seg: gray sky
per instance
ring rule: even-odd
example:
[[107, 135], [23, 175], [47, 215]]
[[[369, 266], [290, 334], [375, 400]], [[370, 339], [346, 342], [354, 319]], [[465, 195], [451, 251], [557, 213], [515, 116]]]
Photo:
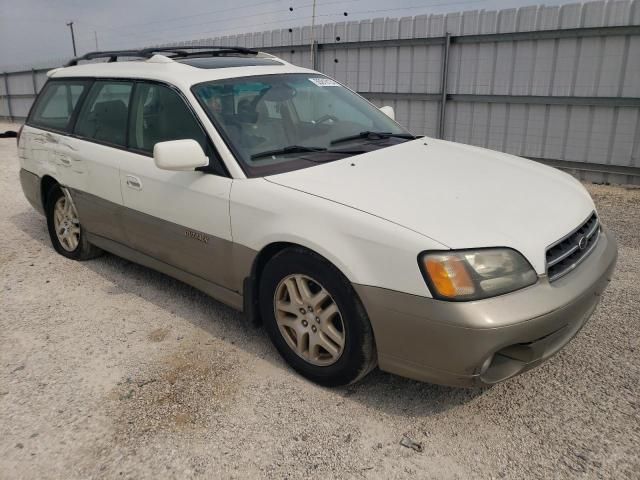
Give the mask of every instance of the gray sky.
[[[169, 42], [305, 25], [310, 23], [312, 0], [0, 0], [0, 71], [37, 66], [52, 60], [61, 60], [72, 56], [70, 33], [66, 23], [74, 20], [78, 55], [95, 49], [96, 33], [100, 50], [130, 48]], [[536, 4], [535, 0], [402, 0], [317, 0], [317, 24], [378, 17], [397, 17], [465, 10], [485, 9], [490, 10]], [[546, 5], [570, 3], [562, 0], [545, 0]], [[346, 10], [348, 17], [342, 15]]]

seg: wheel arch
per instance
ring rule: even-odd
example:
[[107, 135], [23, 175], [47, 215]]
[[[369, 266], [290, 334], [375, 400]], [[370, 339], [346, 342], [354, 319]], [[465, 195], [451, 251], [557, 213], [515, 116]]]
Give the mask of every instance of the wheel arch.
[[[275, 255], [284, 250], [291, 248], [299, 248], [311, 253], [321, 258], [330, 264], [344, 276], [348, 281], [348, 276], [336, 264], [316, 250], [302, 244], [288, 241], [275, 241], [264, 246], [257, 254], [253, 262], [250, 274], [244, 281], [243, 291], [244, 297], [244, 310], [245, 314], [253, 324], [260, 325], [262, 322], [259, 311], [258, 304], [260, 279], [265, 266]], [[357, 293], [354, 292], [357, 298]]]
[[42, 177], [40, 184], [40, 191], [42, 207], [43, 211], [46, 211], [46, 205], [48, 193], [54, 185], [61, 185], [53, 176], [47, 174]]

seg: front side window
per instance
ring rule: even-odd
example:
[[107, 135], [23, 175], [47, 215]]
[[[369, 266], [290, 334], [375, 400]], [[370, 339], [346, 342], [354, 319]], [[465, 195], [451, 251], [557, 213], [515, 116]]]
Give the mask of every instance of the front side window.
[[318, 74], [280, 74], [218, 80], [195, 85], [192, 89], [196, 97], [234, 152], [248, 176], [259, 176], [289, 171], [393, 145], [414, 137], [365, 99], [334, 81]]
[[164, 85], [148, 83], [139, 83], [136, 87], [132, 104], [131, 122], [129, 128], [129, 147], [133, 149], [147, 153], [152, 153], [155, 143], [173, 140], [190, 139], [196, 140], [202, 147], [203, 151], [207, 152], [207, 139], [206, 135], [189, 109], [180, 96], [170, 88]]
[[119, 146], [126, 146], [126, 135], [129, 105], [133, 84], [129, 82], [105, 81], [96, 81], [90, 91], [79, 114], [74, 133], [79, 136], [96, 141]]
[[48, 128], [61, 131], [68, 131], [71, 118], [80, 98], [90, 83], [90, 81], [51, 81], [47, 85], [39, 97], [32, 113], [27, 123], [40, 127]]

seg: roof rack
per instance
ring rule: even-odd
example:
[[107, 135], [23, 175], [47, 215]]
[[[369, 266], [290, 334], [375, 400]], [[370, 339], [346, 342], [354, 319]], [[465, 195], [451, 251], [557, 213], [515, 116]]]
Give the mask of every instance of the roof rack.
[[78, 61], [91, 60], [102, 58], [109, 58], [108, 62], [116, 62], [119, 58], [126, 57], [149, 58], [156, 54], [162, 54], [167, 56], [172, 59], [176, 58], [229, 55], [258, 55], [259, 51], [243, 47], [224, 46], [207, 46], [182, 46], [160, 47], [152, 47], [136, 50], [125, 50], [103, 51], [90, 52], [84, 55], [72, 59], [64, 66], [66, 67], [78, 65]]

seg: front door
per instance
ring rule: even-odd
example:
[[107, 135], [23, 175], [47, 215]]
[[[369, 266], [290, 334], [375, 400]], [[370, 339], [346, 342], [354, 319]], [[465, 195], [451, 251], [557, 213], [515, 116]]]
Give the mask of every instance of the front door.
[[157, 168], [152, 157], [153, 147], [158, 142], [181, 139], [193, 139], [199, 142], [210, 158], [210, 166], [215, 160], [215, 154], [204, 131], [179, 93], [172, 88], [158, 83], [138, 82], [134, 90], [129, 127], [129, 151], [121, 165], [120, 178], [124, 207], [124, 224], [129, 243], [137, 250], [171, 266], [227, 288], [238, 290], [237, 285], [229, 264], [232, 260], [232, 247], [229, 212], [229, 202], [232, 180], [213, 168], [202, 171], [173, 172]]

